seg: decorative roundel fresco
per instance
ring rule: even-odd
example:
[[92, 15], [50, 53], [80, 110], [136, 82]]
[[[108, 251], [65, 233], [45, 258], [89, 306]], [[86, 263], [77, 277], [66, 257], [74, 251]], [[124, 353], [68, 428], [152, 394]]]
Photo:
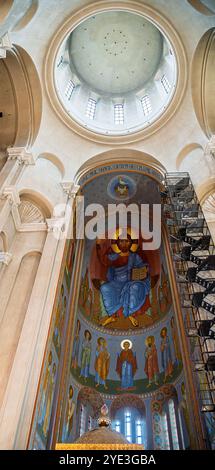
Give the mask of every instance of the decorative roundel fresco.
[[135, 195], [136, 191], [136, 182], [130, 177], [126, 175], [117, 175], [112, 178], [109, 183], [107, 188], [107, 192], [109, 196], [113, 199], [117, 200], [121, 200], [125, 201], [131, 198]]

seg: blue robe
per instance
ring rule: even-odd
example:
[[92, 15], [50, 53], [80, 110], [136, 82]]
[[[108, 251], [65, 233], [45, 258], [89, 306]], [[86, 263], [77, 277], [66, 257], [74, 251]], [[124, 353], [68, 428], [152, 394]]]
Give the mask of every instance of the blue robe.
[[[140, 268], [147, 265], [137, 253], [129, 253], [128, 259], [128, 263], [124, 266], [117, 267], [113, 266], [109, 266], [107, 276], [108, 282], [101, 285], [101, 292], [104, 305], [108, 316], [112, 316], [121, 307], [123, 307], [123, 314], [125, 318], [131, 315], [144, 305], [146, 298], [150, 291], [150, 280], [148, 275], [145, 280], [131, 281], [132, 268]], [[115, 253], [107, 255], [110, 261], [114, 261], [118, 259], [119, 255]]]

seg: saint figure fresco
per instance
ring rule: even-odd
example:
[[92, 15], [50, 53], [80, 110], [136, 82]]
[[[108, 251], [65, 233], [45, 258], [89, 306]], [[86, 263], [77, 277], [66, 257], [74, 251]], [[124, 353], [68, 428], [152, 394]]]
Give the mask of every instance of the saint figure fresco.
[[91, 340], [92, 336], [89, 330], [85, 330], [84, 335], [85, 338], [82, 344], [81, 360], [81, 364], [80, 377], [84, 377], [85, 382], [89, 376], [89, 372], [91, 355], [91, 347], [92, 349]]
[[155, 385], [159, 385], [158, 380], [159, 369], [157, 351], [154, 336], [148, 336], [145, 342], [146, 346], [145, 353], [145, 368], [144, 370], [148, 378], [148, 383], [147, 387], [149, 387], [154, 383]]
[[175, 323], [175, 320], [173, 316], [171, 318], [171, 323], [170, 321], [172, 336], [173, 342], [175, 354], [176, 362], [178, 366], [182, 359], [181, 355], [179, 342], [177, 330]]
[[77, 320], [75, 333], [73, 346], [72, 359], [71, 365], [72, 369], [76, 370], [78, 366], [78, 362], [80, 345], [80, 333], [81, 325], [79, 320]]
[[53, 397], [55, 381], [56, 369], [56, 365], [57, 364], [53, 363], [52, 370], [49, 369], [49, 374], [46, 375], [47, 382], [45, 385], [45, 391], [46, 389], [45, 396], [45, 409], [43, 425], [42, 427], [44, 436], [46, 437], [48, 432], [49, 421], [50, 419], [51, 409]]
[[107, 389], [106, 380], [109, 372], [110, 362], [110, 355], [107, 349], [107, 343], [105, 339], [101, 337], [97, 340], [95, 367], [96, 374], [95, 377], [96, 387], [100, 386], [98, 385], [103, 385], [105, 389]]
[[167, 329], [166, 327], [162, 328], [162, 329], [160, 333], [161, 338], [161, 348], [160, 346], [161, 352], [161, 359], [162, 367], [164, 371], [164, 383], [165, 383], [168, 377], [172, 378], [173, 369], [172, 356], [171, 351], [169, 338], [167, 333]]
[[70, 385], [69, 390], [67, 401], [66, 414], [66, 438], [68, 438], [72, 430], [73, 422], [73, 417], [75, 408], [75, 404], [73, 400], [73, 389], [72, 385]]
[[139, 253], [137, 253], [138, 247], [138, 240], [132, 240], [131, 236], [128, 232], [125, 239], [118, 238], [112, 241], [111, 245], [104, 254], [102, 253], [99, 239], [96, 246], [98, 259], [107, 269], [106, 278], [106, 282], [95, 279], [93, 281], [95, 287], [100, 289], [104, 306], [108, 317], [102, 320], [102, 325], [105, 326], [112, 322], [116, 321], [118, 315], [128, 318], [133, 326], [138, 326], [137, 315], [147, 310], [150, 306], [149, 296], [150, 290], [149, 266], [147, 262], [144, 262]]
[[122, 350], [120, 354], [118, 355], [117, 360], [116, 371], [118, 374], [121, 380], [121, 388], [124, 389], [128, 389], [133, 388], [134, 381], [134, 376], [137, 370], [137, 366], [136, 355], [133, 353], [132, 348], [132, 343], [130, 340], [126, 339], [121, 342], [121, 346]]

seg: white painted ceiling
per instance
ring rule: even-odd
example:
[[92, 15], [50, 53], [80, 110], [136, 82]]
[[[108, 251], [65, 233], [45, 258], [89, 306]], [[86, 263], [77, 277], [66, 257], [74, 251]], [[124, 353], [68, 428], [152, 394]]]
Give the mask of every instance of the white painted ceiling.
[[84, 21], [72, 32], [69, 43], [70, 58], [71, 63], [80, 79], [84, 81], [92, 90], [107, 94], [127, 93], [136, 90], [141, 89], [155, 74], [159, 66], [162, 57], [163, 49], [163, 38], [159, 30], [150, 22], [141, 16], [132, 13], [120, 11], [108, 12], [98, 14]]

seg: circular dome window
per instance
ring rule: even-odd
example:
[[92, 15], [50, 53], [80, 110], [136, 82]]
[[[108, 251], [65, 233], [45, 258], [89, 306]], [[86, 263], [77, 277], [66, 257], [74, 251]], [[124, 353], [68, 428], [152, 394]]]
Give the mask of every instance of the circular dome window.
[[172, 99], [176, 89], [177, 77], [177, 62], [173, 48], [169, 41], [162, 31], [150, 20], [142, 15], [128, 11], [111, 10], [90, 15], [77, 25], [66, 35], [61, 43], [55, 56], [54, 71], [54, 81], [55, 91], [61, 104], [68, 117], [80, 127], [81, 126], [99, 136], [124, 136], [138, 132], [150, 126], [164, 113]]

